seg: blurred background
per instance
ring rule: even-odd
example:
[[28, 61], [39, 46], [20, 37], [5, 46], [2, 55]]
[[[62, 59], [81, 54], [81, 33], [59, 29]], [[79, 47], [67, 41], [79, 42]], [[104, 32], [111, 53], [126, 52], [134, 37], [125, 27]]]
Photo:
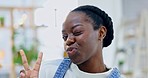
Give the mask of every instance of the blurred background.
[[37, 57], [38, 52], [43, 52], [44, 54], [43, 61], [52, 60], [67, 57], [66, 53], [64, 51], [63, 42], [61, 34], [61, 30], [62, 24], [66, 16], [71, 10], [79, 5], [89, 4], [93, 4], [106, 11], [113, 20], [115, 33], [114, 34], [115, 37], [112, 43], [109, 47], [103, 49], [104, 58], [105, 64], [109, 67], [118, 67], [123, 75], [124, 74], [127, 78], [148, 78], [148, 21], [148, 0], [0, 0], [0, 78], [15, 78], [19, 76], [19, 71], [23, 68], [22, 65], [20, 56], [18, 53], [20, 49], [24, 50], [27, 56], [28, 61], [31, 67], [33, 65]]

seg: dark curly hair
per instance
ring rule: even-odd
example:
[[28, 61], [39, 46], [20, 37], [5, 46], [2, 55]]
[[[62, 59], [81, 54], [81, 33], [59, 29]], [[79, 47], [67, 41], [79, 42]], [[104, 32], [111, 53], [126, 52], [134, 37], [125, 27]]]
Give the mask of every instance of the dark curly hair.
[[106, 27], [107, 31], [107, 33], [103, 41], [103, 47], [106, 47], [110, 45], [114, 37], [113, 33], [114, 33], [113, 27], [113, 23], [111, 18], [109, 17], [107, 13], [106, 13], [102, 10], [97, 7], [90, 5], [82, 5], [84, 6], [79, 6], [79, 7], [71, 11], [72, 12], [76, 12], [76, 11], [85, 13], [91, 20], [92, 18], [93, 24], [94, 31], [95, 30], [100, 29], [98, 28], [102, 25]]

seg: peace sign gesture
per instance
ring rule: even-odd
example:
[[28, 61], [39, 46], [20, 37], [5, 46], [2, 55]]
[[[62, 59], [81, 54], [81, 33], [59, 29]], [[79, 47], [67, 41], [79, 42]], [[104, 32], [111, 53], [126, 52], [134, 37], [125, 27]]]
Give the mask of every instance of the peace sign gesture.
[[40, 67], [42, 59], [43, 53], [39, 53], [38, 58], [33, 68], [34, 69], [30, 69], [28, 63], [26, 56], [23, 50], [20, 50], [20, 54], [22, 59], [23, 66], [25, 70], [21, 70], [20, 73], [20, 78], [38, 78]]

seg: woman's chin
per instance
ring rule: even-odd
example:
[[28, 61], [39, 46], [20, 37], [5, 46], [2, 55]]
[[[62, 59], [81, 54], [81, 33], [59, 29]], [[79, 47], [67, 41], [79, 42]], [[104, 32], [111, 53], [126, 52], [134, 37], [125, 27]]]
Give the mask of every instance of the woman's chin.
[[82, 61], [81, 60], [71, 59], [72, 63], [76, 64], [77, 65], [82, 64]]

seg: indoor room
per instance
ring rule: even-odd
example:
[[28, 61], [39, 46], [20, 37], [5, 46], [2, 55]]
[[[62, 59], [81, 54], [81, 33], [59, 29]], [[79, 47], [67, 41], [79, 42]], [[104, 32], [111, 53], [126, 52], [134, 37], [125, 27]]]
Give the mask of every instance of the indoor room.
[[93, 5], [105, 11], [111, 18], [113, 23], [114, 37], [111, 44], [107, 47], [103, 47], [102, 55], [105, 66], [108, 68], [116, 67], [125, 78], [148, 78], [148, 30], [147, 32], [148, 26], [148, 0], [0, 0], [0, 78], [20, 78], [20, 71], [25, 68], [22, 63], [22, 59], [21, 57], [20, 50], [23, 50], [27, 58], [29, 67], [32, 68], [36, 63], [37, 57], [38, 59], [38, 54], [42, 52], [43, 54], [41, 65], [42, 65], [42, 62], [51, 61], [59, 59], [69, 58], [68, 54], [65, 50], [66, 46], [62, 34], [63, 25], [66, 25], [65, 20], [69, 14], [74, 9], [79, 6], [86, 5]]

